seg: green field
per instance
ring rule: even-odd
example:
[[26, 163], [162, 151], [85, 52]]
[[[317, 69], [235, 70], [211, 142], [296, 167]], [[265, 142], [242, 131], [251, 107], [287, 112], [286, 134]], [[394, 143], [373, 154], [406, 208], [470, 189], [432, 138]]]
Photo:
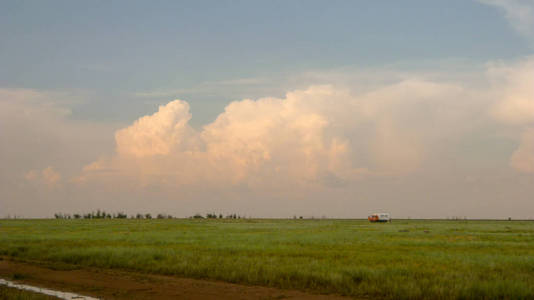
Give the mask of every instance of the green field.
[[23, 260], [41, 261], [61, 265], [67, 264], [105, 268], [115, 268], [144, 272], [221, 280], [231, 282], [299, 289], [323, 293], [335, 293], [359, 297], [372, 297], [396, 299], [479, 298], [534, 298], [534, 221], [407, 221], [396, 220], [392, 223], [372, 224], [362, 220], [213, 220], [176, 219], [161, 220], [104, 220], [0, 220], [0, 254]]

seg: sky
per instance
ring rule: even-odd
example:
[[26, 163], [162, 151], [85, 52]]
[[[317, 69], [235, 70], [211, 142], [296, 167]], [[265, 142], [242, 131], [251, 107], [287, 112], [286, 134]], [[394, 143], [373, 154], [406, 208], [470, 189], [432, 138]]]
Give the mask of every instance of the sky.
[[251, 217], [307, 217], [360, 218], [374, 212], [388, 212], [396, 218], [534, 218], [534, 0], [422, 1], [336, 1], [0, 1], [0, 217], [51, 217], [55, 212], [82, 213], [98, 209], [129, 213], [166, 213], [182, 217], [200, 213], [236, 213]]

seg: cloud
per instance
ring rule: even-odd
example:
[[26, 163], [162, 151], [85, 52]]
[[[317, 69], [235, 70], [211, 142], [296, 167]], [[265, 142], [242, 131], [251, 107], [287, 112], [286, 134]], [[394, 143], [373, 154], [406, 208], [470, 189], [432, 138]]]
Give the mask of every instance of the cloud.
[[[185, 102], [179, 100], [175, 100], [164, 106], [160, 106], [159, 111], [151, 116], [146, 116], [139, 119], [132, 125], [116, 132], [115, 136], [117, 147], [117, 152], [121, 155], [132, 155], [137, 157], [141, 157], [153, 155], [164, 155], [168, 154], [172, 151], [177, 151], [181, 144], [190, 139], [188, 136], [194, 134], [192, 128], [187, 125], [191, 117], [189, 110], [189, 105]], [[182, 146], [187, 147], [187, 145]]]
[[[281, 216], [303, 211], [317, 215], [349, 216], [360, 212], [386, 207], [406, 216], [415, 213], [427, 216], [453, 215], [459, 211], [480, 217], [499, 216], [504, 212], [498, 197], [533, 189], [522, 185], [516, 178], [526, 178], [523, 174], [509, 171], [508, 162], [517, 144], [514, 135], [524, 129], [525, 123], [517, 124], [500, 119], [491, 107], [498, 107], [513, 84], [518, 70], [528, 69], [524, 61], [516, 64], [492, 64], [488, 72], [490, 80], [481, 86], [444, 81], [432, 81], [413, 76], [363, 89], [352, 90], [345, 85], [316, 85], [286, 93], [284, 97], [267, 97], [234, 101], [228, 104], [215, 120], [199, 128], [188, 126], [193, 117], [188, 103], [182, 100], [173, 100], [115, 132], [115, 151], [86, 165], [75, 181], [79, 190], [100, 192], [94, 201], [109, 198], [125, 207], [145, 208], [164, 207], [183, 215], [213, 210], [230, 211], [245, 211], [260, 216]], [[519, 161], [524, 166], [530, 148], [524, 148], [512, 161]], [[525, 194], [518, 193], [513, 207], [524, 207]], [[499, 136], [502, 130], [514, 133], [510, 136]], [[482, 212], [480, 206], [491, 207]]]
[[501, 121], [511, 124], [519, 125], [530, 124], [534, 124], [534, 56], [517, 63], [509, 65], [499, 64], [490, 65], [489, 72], [501, 100], [493, 107], [492, 112], [495, 117]]
[[[123, 209], [129, 212], [162, 209], [183, 216], [215, 209], [230, 212], [248, 211], [259, 216], [283, 216], [304, 211], [318, 215], [352, 216], [349, 210], [362, 211], [388, 206], [407, 213], [417, 207], [423, 215], [426, 210], [439, 209], [431, 216], [442, 216], [442, 210], [450, 209], [449, 199], [471, 197], [472, 212], [479, 212], [478, 202], [498, 207], [497, 195], [504, 189], [514, 192], [521, 182], [511, 179], [504, 186], [494, 184], [509, 175], [527, 179], [532, 169], [532, 113], [530, 107], [532, 58], [514, 63], [491, 63], [488, 68], [488, 78], [479, 73], [477, 82], [424, 76], [420, 74], [396, 74], [391, 77], [374, 74], [367, 84], [353, 87], [351, 80], [358, 81], [362, 73], [337, 85], [315, 85], [291, 91], [280, 97], [261, 97], [230, 102], [214, 120], [200, 127], [190, 125], [193, 115], [186, 100], [172, 100], [127, 125], [109, 126], [94, 122], [73, 120], [69, 108], [56, 99], [67, 97], [36, 90], [4, 90], [0, 102], [0, 133], [0, 159], [4, 167], [0, 171], [0, 204], [12, 213], [23, 211], [38, 216], [59, 210]], [[454, 207], [471, 208], [456, 201]], [[46, 207], [34, 205], [38, 201], [46, 203]], [[520, 172], [509, 172], [509, 165]]]
[[61, 182], [61, 174], [52, 167], [50, 166], [42, 170], [31, 170], [26, 173], [25, 178], [30, 182], [41, 184], [43, 184], [51, 188], [55, 188], [60, 186]]
[[[0, 161], [3, 166], [0, 170], [0, 176], [12, 177], [14, 173], [23, 173], [30, 169], [42, 169], [48, 166], [52, 165], [61, 170], [66, 169], [69, 173], [80, 168], [80, 164], [91, 159], [105, 151], [102, 145], [108, 142], [108, 132], [114, 130], [117, 126], [116, 124], [94, 123], [89, 121], [71, 120], [71, 110], [68, 105], [76, 96], [66, 93], [24, 89], [0, 89], [0, 146]], [[76, 159], [80, 161], [73, 164]]]
[[534, 173], [534, 166], [533, 162], [534, 154], [534, 132], [532, 128], [534, 124], [534, 57], [530, 57], [522, 61], [514, 64], [506, 65], [500, 64], [490, 66], [489, 73], [495, 84], [499, 100], [491, 109], [492, 115], [498, 120], [506, 124], [515, 128], [517, 132], [522, 132], [519, 146], [510, 158], [510, 166], [523, 173]]
[[[372, 75], [368, 84], [352, 85], [354, 81], [361, 83], [362, 74], [333, 85], [316, 85], [292, 90], [281, 97], [260, 97], [230, 102], [214, 120], [201, 127], [190, 126], [193, 116], [187, 101], [173, 100], [128, 124], [116, 127], [90, 122], [72, 120], [68, 106], [62, 105], [68, 96], [33, 90], [4, 90], [0, 102], [0, 138], [0, 159], [4, 167], [0, 171], [0, 204], [12, 213], [21, 212], [40, 216], [62, 210], [76, 211], [103, 208], [133, 212], [161, 209], [183, 216], [211, 210], [247, 212], [262, 216], [278, 216], [299, 213], [351, 216], [350, 210], [356, 212], [385, 206], [407, 213], [414, 207], [439, 210], [426, 216], [442, 216], [442, 210], [450, 209], [449, 199], [472, 197], [470, 204], [474, 212], [479, 211], [476, 201], [497, 206], [495, 182], [502, 182], [503, 174], [527, 179], [532, 170], [532, 112], [529, 105], [531, 98], [532, 62], [530, 58], [514, 63], [491, 63], [487, 69], [489, 81], [480, 84], [484, 77], [479, 74], [477, 84], [467, 81], [418, 74]], [[497, 189], [515, 191], [513, 183]], [[470, 208], [463, 203], [456, 202], [454, 207]], [[468, 183], [456, 178], [473, 178]], [[520, 172], [508, 172], [508, 165]], [[46, 207], [34, 205], [38, 202], [46, 203]], [[495, 167], [494, 172], [485, 171]]]
[[49, 216], [56, 210], [72, 205], [74, 198], [79, 197], [76, 192], [70, 191], [70, 196], [64, 195], [70, 188], [69, 179], [75, 174], [79, 174], [81, 168], [103, 153], [109, 152], [109, 146], [113, 139], [113, 132], [118, 126], [114, 124], [97, 123], [72, 119], [70, 105], [75, 101], [79, 101], [80, 97], [69, 93], [27, 89], [0, 89], [0, 205], [3, 214], [15, 214], [27, 216]]
[[511, 166], [519, 171], [526, 173], [534, 173], [534, 128], [530, 128], [525, 130], [522, 136], [520, 145], [516, 151], [512, 154], [510, 161]]
[[495, 6], [504, 10], [507, 19], [516, 31], [534, 43], [534, 1], [530, 0], [477, 0], [480, 2], [489, 5]]
[[[337, 121], [333, 118], [340, 108], [352, 106], [345, 91], [339, 92], [330, 87], [314, 87], [308, 90], [289, 93], [285, 99], [263, 98], [256, 101], [246, 100], [231, 102], [219, 117], [199, 131], [193, 129], [187, 124], [191, 118], [188, 104], [180, 100], [175, 100], [163, 106], [154, 114], [140, 118], [129, 127], [116, 131], [116, 155], [111, 159], [98, 161], [85, 168], [86, 175], [105, 169], [119, 170], [117, 174], [132, 174], [146, 183], [161, 183], [160, 179], [174, 185], [202, 184], [206, 183], [219, 186], [243, 184], [250, 186], [258, 186], [291, 182], [304, 185], [317, 181], [323, 178], [344, 177], [360, 171], [346, 168], [344, 164], [349, 151], [346, 137], [334, 132]], [[336, 100], [342, 100], [338, 105], [333, 105]]]
[[[131, 125], [115, 132], [116, 152], [112, 157], [102, 158], [86, 166], [77, 181], [81, 183], [96, 180], [102, 182], [121, 181], [130, 185], [198, 186], [203, 185], [212, 187], [243, 186], [255, 189], [321, 186], [328, 187], [339, 187], [362, 178], [389, 176], [398, 176], [416, 171], [426, 155], [424, 144], [434, 135], [425, 124], [431, 122], [440, 122], [440, 118], [427, 110], [433, 107], [440, 107], [464, 91], [460, 87], [448, 84], [441, 84], [414, 79], [410, 79], [355, 96], [348, 89], [331, 86], [313, 86], [307, 89], [288, 92], [284, 98], [262, 98], [255, 100], [248, 99], [231, 102], [216, 119], [199, 130], [194, 129], [188, 125], [191, 115], [187, 101], [175, 100], [159, 107], [158, 112], [140, 118]], [[448, 116], [444, 122], [456, 121]]]

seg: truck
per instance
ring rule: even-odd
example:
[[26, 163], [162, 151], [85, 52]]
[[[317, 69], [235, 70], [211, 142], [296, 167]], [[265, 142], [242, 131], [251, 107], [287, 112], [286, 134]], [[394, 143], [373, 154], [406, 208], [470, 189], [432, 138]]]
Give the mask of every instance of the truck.
[[391, 218], [389, 213], [374, 213], [368, 216], [368, 220], [371, 222], [391, 222]]

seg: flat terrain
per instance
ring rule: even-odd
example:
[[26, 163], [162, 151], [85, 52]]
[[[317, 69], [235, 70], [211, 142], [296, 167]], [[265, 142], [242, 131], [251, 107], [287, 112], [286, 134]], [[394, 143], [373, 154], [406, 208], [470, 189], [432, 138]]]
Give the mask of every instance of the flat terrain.
[[193, 220], [0, 220], [0, 254], [7, 258], [43, 264], [61, 271], [68, 271], [72, 269], [114, 270], [165, 275], [176, 278], [183, 277], [298, 290], [314, 293], [338, 294], [359, 297], [399, 299], [494, 298], [534, 298], [534, 221], [400, 221], [384, 224], [372, 224], [361, 220]]

